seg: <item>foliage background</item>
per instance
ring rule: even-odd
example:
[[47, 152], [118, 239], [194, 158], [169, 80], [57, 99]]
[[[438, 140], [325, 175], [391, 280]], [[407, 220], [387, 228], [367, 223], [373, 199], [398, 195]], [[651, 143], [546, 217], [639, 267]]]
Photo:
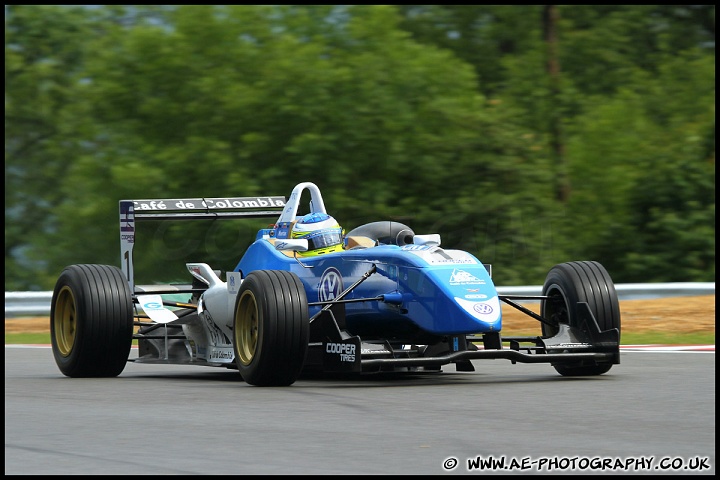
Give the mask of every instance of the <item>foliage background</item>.
[[[604, 264], [616, 283], [715, 281], [715, 7], [711, 5], [541, 6], [456, 5], [314, 6], [262, 5], [44, 6], [5, 5], [5, 282], [6, 290], [49, 290], [64, 266], [79, 263], [119, 264], [118, 199], [288, 195], [295, 184], [309, 180], [319, 185], [329, 211], [348, 230], [368, 221], [399, 220], [421, 233], [441, 233], [444, 247], [468, 250], [492, 267], [497, 285], [540, 284], [553, 264], [573, 260], [597, 260]], [[135, 276], [145, 282], [184, 279], [184, 261], [202, 261], [225, 271], [233, 268], [263, 222], [230, 222], [141, 226]]]

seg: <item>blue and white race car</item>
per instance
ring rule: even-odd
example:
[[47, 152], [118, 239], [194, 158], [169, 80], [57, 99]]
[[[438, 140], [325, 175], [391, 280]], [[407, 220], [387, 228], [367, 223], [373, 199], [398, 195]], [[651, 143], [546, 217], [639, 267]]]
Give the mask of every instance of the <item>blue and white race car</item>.
[[[111, 377], [120, 375], [128, 362], [200, 365], [237, 369], [246, 383], [259, 386], [291, 386], [304, 371], [362, 374], [393, 371], [440, 372], [443, 365], [454, 364], [457, 371], [474, 371], [473, 359], [506, 359], [514, 363], [550, 363], [561, 376], [603, 375], [619, 362], [620, 315], [618, 298], [610, 276], [602, 265], [591, 260], [558, 264], [549, 271], [540, 296], [500, 295], [492, 281], [490, 268], [469, 252], [442, 248], [440, 234], [417, 234], [405, 224], [385, 220], [366, 224], [345, 233], [326, 210], [319, 188], [311, 182], [298, 183], [287, 200], [283, 197], [206, 198], [120, 201], [121, 267], [80, 263], [63, 269], [52, 294], [51, 329], [53, 353], [60, 371], [68, 377]], [[136, 285], [132, 268], [137, 225], [144, 220], [181, 220], [276, 217], [272, 227], [261, 229], [232, 272], [226, 272], [224, 281], [209, 264], [187, 263], [188, 284]], [[534, 317], [540, 323], [540, 335], [528, 337], [502, 335], [502, 303]], [[540, 315], [526, 308], [522, 301], [540, 301]], [[138, 356], [130, 358], [132, 340], [137, 340]], [[309, 197], [306, 213], [300, 214], [301, 202]]]

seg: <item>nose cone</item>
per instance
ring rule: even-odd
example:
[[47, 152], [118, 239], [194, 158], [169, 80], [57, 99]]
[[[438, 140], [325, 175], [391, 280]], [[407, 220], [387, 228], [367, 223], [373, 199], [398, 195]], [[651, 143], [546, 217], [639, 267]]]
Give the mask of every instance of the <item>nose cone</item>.
[[462, 265], [425, 268], [409, 271], [408, 289], [414, 293], [414, 301], [409, 304], [409, 316], [424, 329], [439, 334], [468, 334], [501, 331], [501, 309], [496, 289], [486, 269], [479, 263], [473, 264], [469, 263]]
[[478, 301], [474, 301], [463, 298], [455, 297], [455, 300], [460, 308], [462, 308], [468, 314], [475, 319], [480, 322], [481, 332], [498, 331], [501, 329], [501, 307], [497, 295], [486, 300]]

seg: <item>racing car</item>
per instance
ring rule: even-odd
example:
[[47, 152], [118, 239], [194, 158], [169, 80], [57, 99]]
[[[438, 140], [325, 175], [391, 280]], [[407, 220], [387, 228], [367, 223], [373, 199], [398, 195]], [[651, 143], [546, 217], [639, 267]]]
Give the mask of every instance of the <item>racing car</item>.
[[[473, 372], [475, 359], [505, 359], [515, 363], [547, 363], [563, 376], [592, 376], [604, 374], [620, 361], [619, 349], [621, 321], [617, 293], [607, 270], [597, 261], [574, 261], [557, 264], [548, 271], [540, 296], [500, 295], [491, 278], [492, 267], [466, 251], [443, 248], [438, 233], [417, 234], [404, 223], [384, 220], [363, 224], [345, 232], [326, 210], [320, 190], [313, 182], [298, 183], [289, 196], [131, 200], [119, 200], [121, 265], [77, 264], [66, 267], [58, 278], [52, 296], [50, 325], [53, 355], [62, 374], [69, 377], [114, 377], [121, 374], [128, 362], [208, 366], [237, 369], [245, 383], [256, 386], [290, 386], [305, 372], [362, 375], [386, 372], [442, 372], [443, 365], [454, 364], [457, 372]], [[138, 225], [145, 220], [166, 220], [273, 218], [275, 222], [261, 228], [232, 271], [222, 272], [205, 263], [186, 263], [188, 278], [184, 283], [137, 285], [134, 279], [133, 256]], [[539, 321], [538, 336], [504, 336], [501, 305], [516, 309]], [[540, 302], [539, 315], [522, 304], [530, 301]], [[137, 357], [130, 355], [133, 342], [137, 342]]]

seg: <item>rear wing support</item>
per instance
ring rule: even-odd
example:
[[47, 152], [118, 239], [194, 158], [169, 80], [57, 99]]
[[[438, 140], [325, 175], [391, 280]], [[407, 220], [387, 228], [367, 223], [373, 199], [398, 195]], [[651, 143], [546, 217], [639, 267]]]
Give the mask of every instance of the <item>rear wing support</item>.
[[286, 204], [285, 196], [265, 197], [200, 198], [178, 199], [140, 200], [120, 200], [119, 204], [120, 224], [121, 268], [129, 284], [131, 291], [135, 293], [133, 259], [133, 250], [135, 243], [136, 222], [147, 221], [183, 220], [257, 218], [266, 218], [273, 217], [278, 218]]

